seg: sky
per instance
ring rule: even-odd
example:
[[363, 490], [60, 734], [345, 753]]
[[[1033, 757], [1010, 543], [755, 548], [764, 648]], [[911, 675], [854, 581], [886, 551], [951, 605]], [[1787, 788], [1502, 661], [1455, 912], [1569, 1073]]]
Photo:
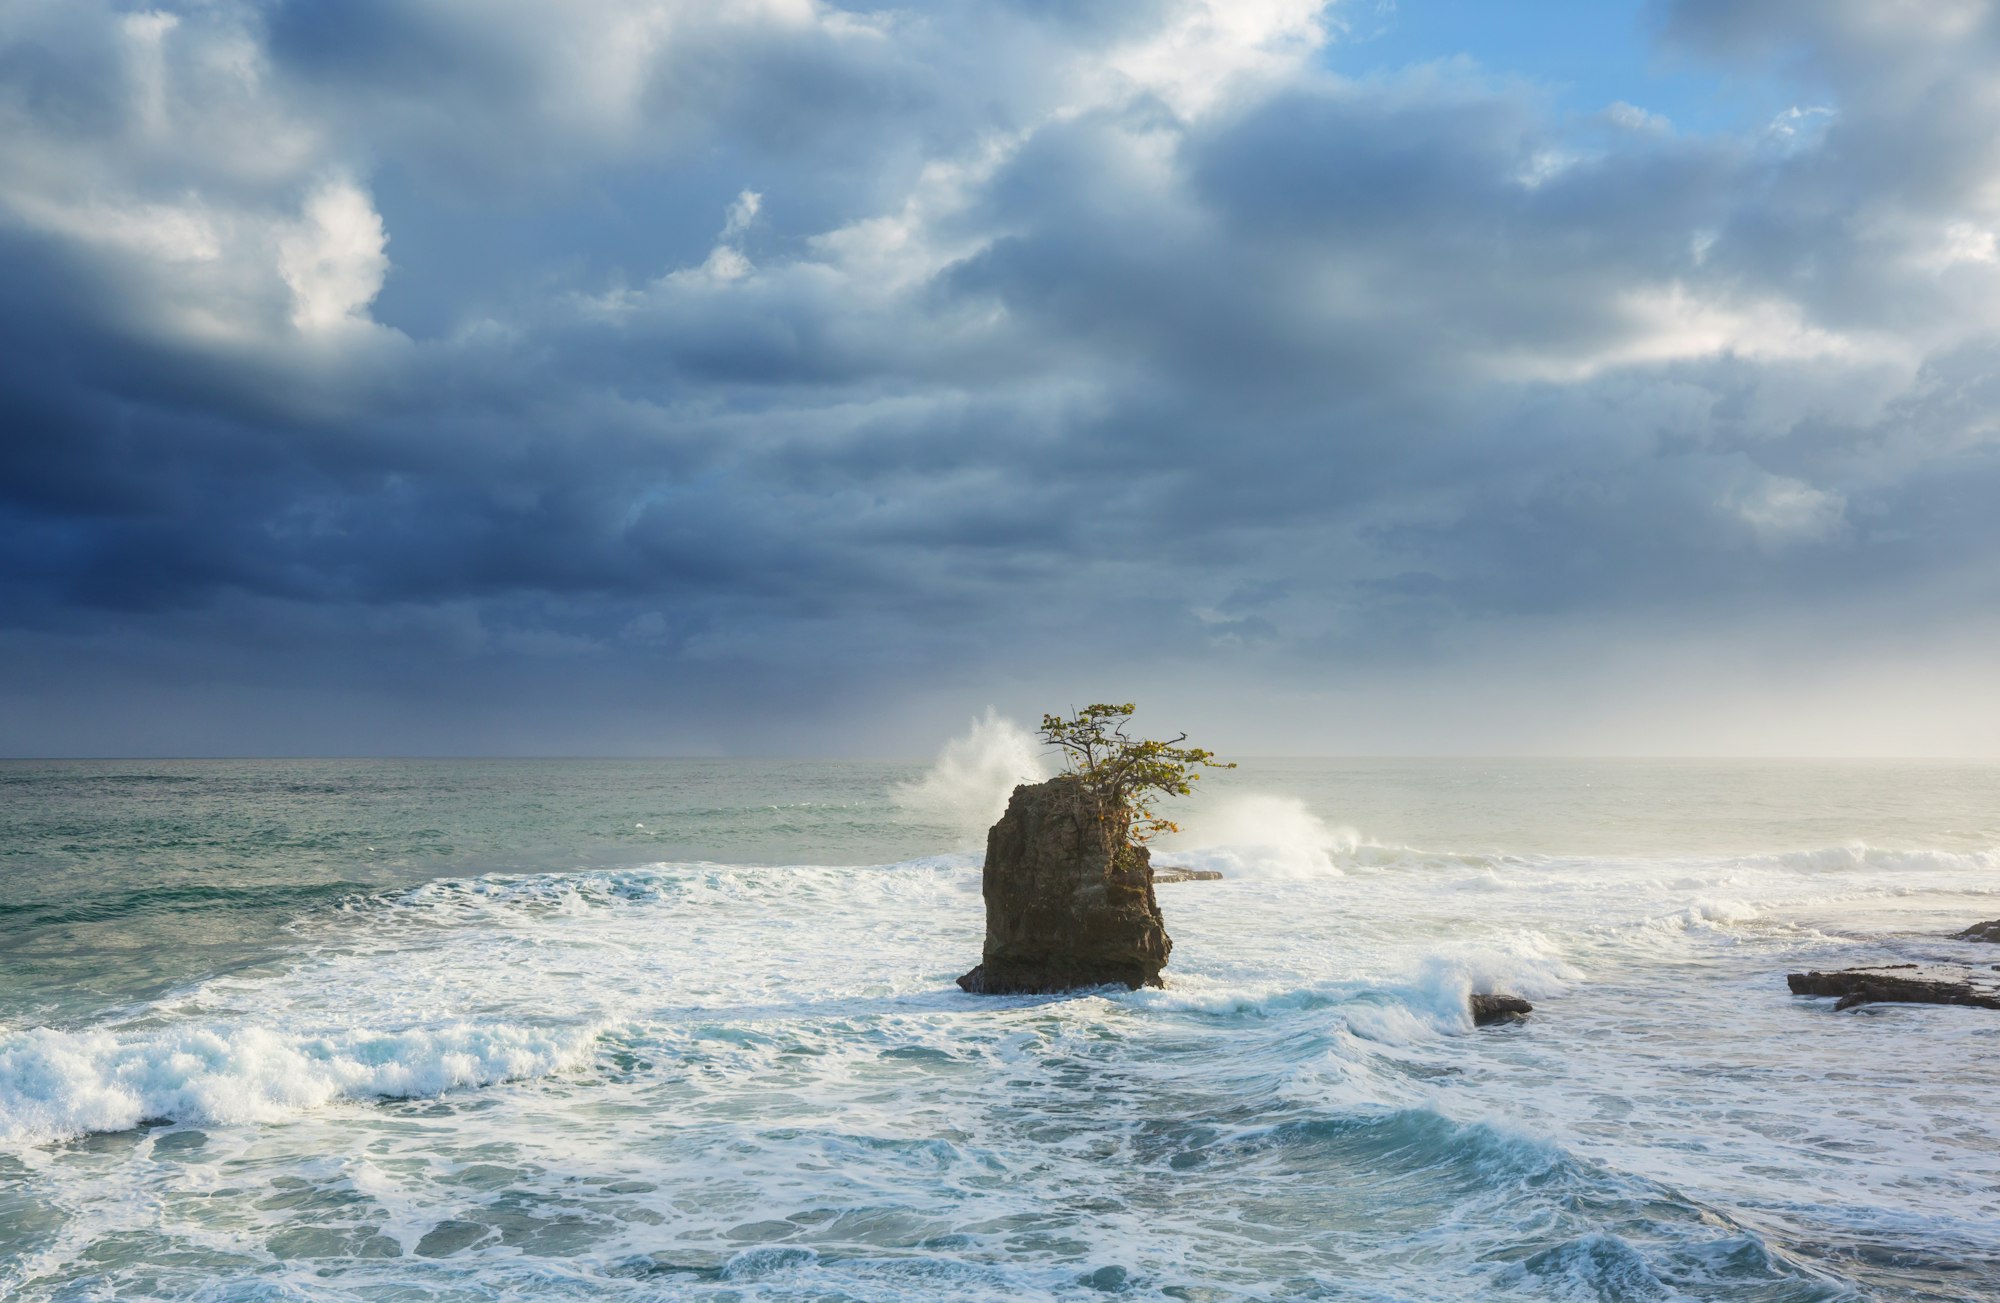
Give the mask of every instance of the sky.
[[1997, 755], [2000, 734], [2000, 0], [943, 0], [889, 7], [801, 0], [9, 0], [0, 6], [0, 755], [500, 754], [922, 756], [988, 706], [1019, 718], [1099, 700], [1137, 700], [1141, 720], [1238, 754]]

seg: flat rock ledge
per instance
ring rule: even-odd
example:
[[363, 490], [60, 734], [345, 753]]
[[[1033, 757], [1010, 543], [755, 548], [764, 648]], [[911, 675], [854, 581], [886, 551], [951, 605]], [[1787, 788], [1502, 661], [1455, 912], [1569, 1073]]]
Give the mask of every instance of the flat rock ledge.
[[1836, 1012], [1867, 1003], [1920, 1003], [1961, 1005], [2000, 1010], [2000, 974], [1938, 965], [1900, 964], [1788, 974], [1787, 983], [1793, 994], [1837, 997]]
[[2000, 918], [1986, 922], [1976, 923], [1959, 933], [1955, 934], [1955, 939], [1975, 941], [2000, 944]]
[[1502, 993], [1474, 993], [1469, 999], [1471, 1013], [1475, 1026], [1505, 1025], [1524, 1022], [1533, 1009], [1532, 1003], [1520, 997]]
[[1221, 880], [1224, 876], [1221, 872], [1212, 870], [1203, 870], [1179, 866], [1158, 865], [1151, 868], [1151, 879], [1154, 884], [1194, 881], [1204, 881]]

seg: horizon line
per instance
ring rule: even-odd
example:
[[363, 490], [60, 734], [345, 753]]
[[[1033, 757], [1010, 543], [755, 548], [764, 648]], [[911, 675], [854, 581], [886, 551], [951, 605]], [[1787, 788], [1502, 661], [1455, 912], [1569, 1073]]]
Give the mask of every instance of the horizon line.
[[[815, 753], [718, 754], [714, 753], [410, 753], [227, 753], [205, 754], [0, 754], [0, 763], [152, 763], [273, 761], [477, 761], [788, 762], [914, 764], [935, 763], [936, 753], [920, 757]], [[1408, 753], [1284, 752], [1280, 753], [1235, 753], [1237, 761], [1337, 760], [1342, 761], [1514, 761], [1641, 762], [1646, 761], [1844, 763], [1859, 762], [1931, 762], [2000, 763], [2000, 754], [1840, 753], [1836, 754], [1659, 752], [1653, 753], [1511, 752]]]

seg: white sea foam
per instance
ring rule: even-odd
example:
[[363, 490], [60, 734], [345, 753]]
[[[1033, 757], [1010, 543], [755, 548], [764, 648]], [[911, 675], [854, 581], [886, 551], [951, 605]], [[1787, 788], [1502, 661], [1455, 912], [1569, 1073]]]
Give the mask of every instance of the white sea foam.
[[962, 885], [962, 875], [978, 868], [979, 856], [959, 851], [877, 866], [747, 866], [700, 862], [664, 862], [627, 869], [483, 875], [479, 877], [439, 879], [408, 890], [348, 902], [349, 912], [391, 911], [430, 916], [436, 921], [458, 925], [514, 919], [527, 924], [537, 917], [585, 918], [601, 911], [698, 908], [711, 904], [807, 899], [818, 894], [887, 903], [897, 898], [914, 899], [951, 884]]
[[1301, 984], [1268, 979], [1231, 982], [1207, 977], [1183, 977], [1162, 989], [1143, 989], [1117, 998], [1142, 1007], [1217, 1015], [1265, 1018], [1326, 1009], [1365, 1039], [1402, 1044], [1470, 1030], [1469, 995], [1502, 991], [1538, 999], [1566, 990], [1580, 975], [1546, 939], [1531, 933], [1492, 944], [1455, 947], [1419, 958], [1407, 971], [1365, 977], [1325, 978]]
[[1779, 868], [1806, 873], [1989, 873], [2000, 868], [2000, 850], [1952, 851], [1933, 849], [1904, 849], [1873, 847], [1858, 841], [1839, 846], [1753, 857], [1742, 862], [1753, 866]]
[[970, 845], [1003, 813], [1013, 788], [1023, 782], [1037, 782], [1048, 776], [1049, 768], [1042, 745], [1034, 735], [989, 707], [984, 715], [973, 720], [967, 733], [945, 744], [931, 768], [921, 779], [894, 787], [892, 797], [908, 817], [928, 825], [946, 828]]
[[[186, 1268], [223, 1277], [254, 1260], [260, 1288], [311, 1294], [330, 1263], [350, 1292], [388, 1291], [419, 1254], [445, 1287], [487, 1296], [533, 1295], [555, 1259], [589, 1297], [1076, 1297], [1269, 1272], [1271, 1242], [1310, 1255], [1286, 1229], [1310, 1220], [1338, 1250], [1393, 1217], [1426, 1229], [1408, 1268], [1363, 1264], [1384, 1295], [1477, 1298], [1502, 1290], [1580, 1298], [1646, 1281], [1724, 1281], [1738, 1297], [1741, 1272], [1781, 1279], [1790, 1269], [1709, 1209], [1740, 1205], [1908, 1245], [1936, 1236], [1959, 1259], [2000, 1251], [1989, 1144], [1996, 1052], [1976, 1010], [1900, 1010], [1839, 1018], [1784, 993], [1787, 966], [1901, 953], [1876, 913], [1889, 905], [1922, 919], [1991, 878], [1976, 858], [1909, 853], [1883, 879], [1793, 857], [1602, 858], [1459, 853], [1372, 846], [1295, 801], [1252, 796], [1221, 805], [1158, 858], [1224, 867], [1228, 879], [1160, 890], [1175, 948], [1166, 989], [982, 1001], [952, 985], [980, 951], [977, 857], [961, 853], [875, 867], [682, 865], [444, 879], [302, 921], [289, 958], [179, 990], [117, 1024], [0, 1036], [0, 1134], [18, 1146], [163, 1116], [198, 1125], [73, 1162], [60, 1147], [26, 1153], [36, 1197], [60, 1202], [73, 1238], [33, 1259], [49, 1278], [144, 1293], [141, 1267], [113, 1279], [88, 1245], [133, 1232], [133, 1206], [193, 1243], [185, 1222], [213, 1216], [218, 1259]], [[1528, 996], [1538, 1013], [1517, 1031], [1473, 1031], [1465, 997], [1491, 989]], [[443, 1092], [466, 1104], [385, 1111], [351, 1102]], [[1334, 1280], [1355, 1266], [1329, 1257], [1278, 1269]], [[1836, 1080], [1824, 1069], [1866, 1057], [1869, 1072]], [[1936, 1098], [1913, 1123], [1905, 1102], [1919, 1086]]]
[[1264, 794], [1233, 795], [1188, 818], [1181, 832], [1162, 840], [1157, 858], [1221, 871], [1227, 876], [1259, 880], [1303, 879], [1339, 874], [1335, 856], [1354, 851], [1362, 841], [1354, 829], [1328, 825], [1297, 798]]
[[1760, 917], [1762, 910], [1743, 901], [1705, 897], [1694, 900], [1680, 909], [1646, 920], [1645, 927], [1670, 933], [1694, 929], [1725, 927], [1745, 923]]
[[1469, 996], [1475, 993], [1509, 993], [1540, 1000], [1565, 992], [1582, 974], [1565, 957], [1560, 947], [1538, 931], [1523, 931], [1518, 934], [1478, 944], [1460, 946], [1425, 957], [1415, 984], [1419, 1003], [1452, 1026], [1462, 1026], [1469, 1017]]
[[320, 1037], [292, 1037], [254, 1025], [186, 1027], [154, 1032], [27, 1030], [0, 1038], [0, 1141], [16, 1143], [126, 1129], [154, 1119], [201, 1123], [269, 1122], [340, 1099], [411, 1097], [558, 1072], [586, 1061], [595, 1029], [541, 1030], [517, 1026], [456, 1024], [433, 1029], [392, 1032], [353, 1031]]

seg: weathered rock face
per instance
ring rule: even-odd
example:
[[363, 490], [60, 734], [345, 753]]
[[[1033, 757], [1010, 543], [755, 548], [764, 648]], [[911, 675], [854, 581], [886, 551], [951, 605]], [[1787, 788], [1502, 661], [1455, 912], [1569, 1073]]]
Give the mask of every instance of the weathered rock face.
[[1129, 826], [1123, 818], [1105, 815], [1079, 782], [1066, 776], [1015, 788], [1004, 816], [989, 831], [983, 881], [987, 926], [982, 964], [958, 979], [960, 987], [975, 993], [1048, 993], [1116, 982], [1131, 988], [1157, 984], [1172, 948], [1152, 888], [1149, 852], [1129, 843]]
[[1842, 1010], [1870, 1002], [1934, 1003], [2000, 1009], [2000, 985], [1990, 973], [1933, 965], [1901, 964], [1818, 972], [1788, 974], [1788, 985], [1793, 994], [1839, 997], [1834, 1009]]
[[1980, 941], [2000, 944], [2000, 918], [1976, 924], [1955, 935], [1957, 939]]

